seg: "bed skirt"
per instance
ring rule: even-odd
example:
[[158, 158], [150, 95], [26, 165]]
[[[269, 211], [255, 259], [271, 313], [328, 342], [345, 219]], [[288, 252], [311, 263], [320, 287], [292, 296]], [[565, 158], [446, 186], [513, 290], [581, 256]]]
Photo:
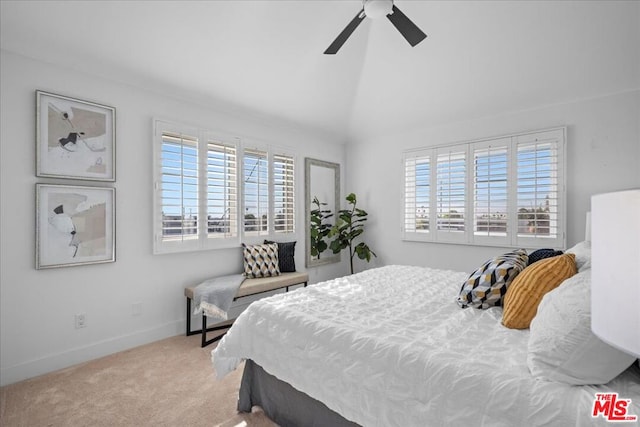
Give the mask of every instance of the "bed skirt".
[[343, 427], [355, 427], [359, 425], [345, 419], [319, 401], [297, 390], [287, 383], [282, 381], [266, 372], [263, 368], [251, 360], [246, 360], [239, 393], [238, 408], [239, 412], [250, 412], [253, 406], [260, 406], [267, 416], [282, 427], [318, 427], [322, 426]]

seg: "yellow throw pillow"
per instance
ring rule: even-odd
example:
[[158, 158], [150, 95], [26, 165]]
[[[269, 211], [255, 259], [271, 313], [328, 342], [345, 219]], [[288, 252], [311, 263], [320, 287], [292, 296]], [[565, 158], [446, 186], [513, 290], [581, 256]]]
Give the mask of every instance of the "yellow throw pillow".
[[537, 312], [538, 306], [544, 295], [558, 286], [564, 281], [577, 273], [574, 253], [568, 253], [562, 255], [541, 260], [524, 269], [512, 282], [504, 297], [502, 322], [504, 326], [514, 329], [527, 329]]

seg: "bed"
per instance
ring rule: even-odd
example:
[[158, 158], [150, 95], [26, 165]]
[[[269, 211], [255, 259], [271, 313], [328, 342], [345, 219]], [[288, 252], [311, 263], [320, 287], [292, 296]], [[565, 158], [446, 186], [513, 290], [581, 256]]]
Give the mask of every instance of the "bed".
[[630, 399], [627, 414], [640, 415], [640, 368], [634, 363], [607, 384], [578, 386], [534, 378], [527, 365], [529, 330], [507, 329], [502, 324], [502, 307], [461, 309], [455, 301], [462, 283], [469, 277], [468, 273], [411, 266], [391, 265], [320, 283], [306, 288], [256, 301], [240, 316], [211, 355], [218, 378], [222, 377], [246, 361], [240, 393], [238, 410], [249, 411], [253, 405], [260, 405], [277, 424], [296, 426], [444, 426], [468, 425], [481, 426], [547, 425], [569, 426], [608, 425], [604, 416], [592, 417], [595, 393], [617, 393], [620, 398]]

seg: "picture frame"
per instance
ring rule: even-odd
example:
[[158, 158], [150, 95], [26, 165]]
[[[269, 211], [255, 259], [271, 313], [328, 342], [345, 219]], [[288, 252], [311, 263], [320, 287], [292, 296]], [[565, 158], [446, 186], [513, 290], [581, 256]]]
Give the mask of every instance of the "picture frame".
[[101, 263], [115, 262], [115, 188], [50, 184], [36, 184], [36, 269], [43, 269]]
[[115, 131], [116, 115], [113, 107], [37, 90], [36, 97], [36, 177], [46, 177], [115, 182], [115, 164], [116, 144]]

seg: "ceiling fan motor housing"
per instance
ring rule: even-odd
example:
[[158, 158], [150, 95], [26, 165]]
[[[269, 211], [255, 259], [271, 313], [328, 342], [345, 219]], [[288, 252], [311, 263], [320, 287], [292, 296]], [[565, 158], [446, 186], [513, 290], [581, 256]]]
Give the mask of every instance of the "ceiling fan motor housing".
[[393, 1], [391, 0], [364, 0], [363, 5], [366, 16], [373, 19], [384, 17], [392, 13]]

